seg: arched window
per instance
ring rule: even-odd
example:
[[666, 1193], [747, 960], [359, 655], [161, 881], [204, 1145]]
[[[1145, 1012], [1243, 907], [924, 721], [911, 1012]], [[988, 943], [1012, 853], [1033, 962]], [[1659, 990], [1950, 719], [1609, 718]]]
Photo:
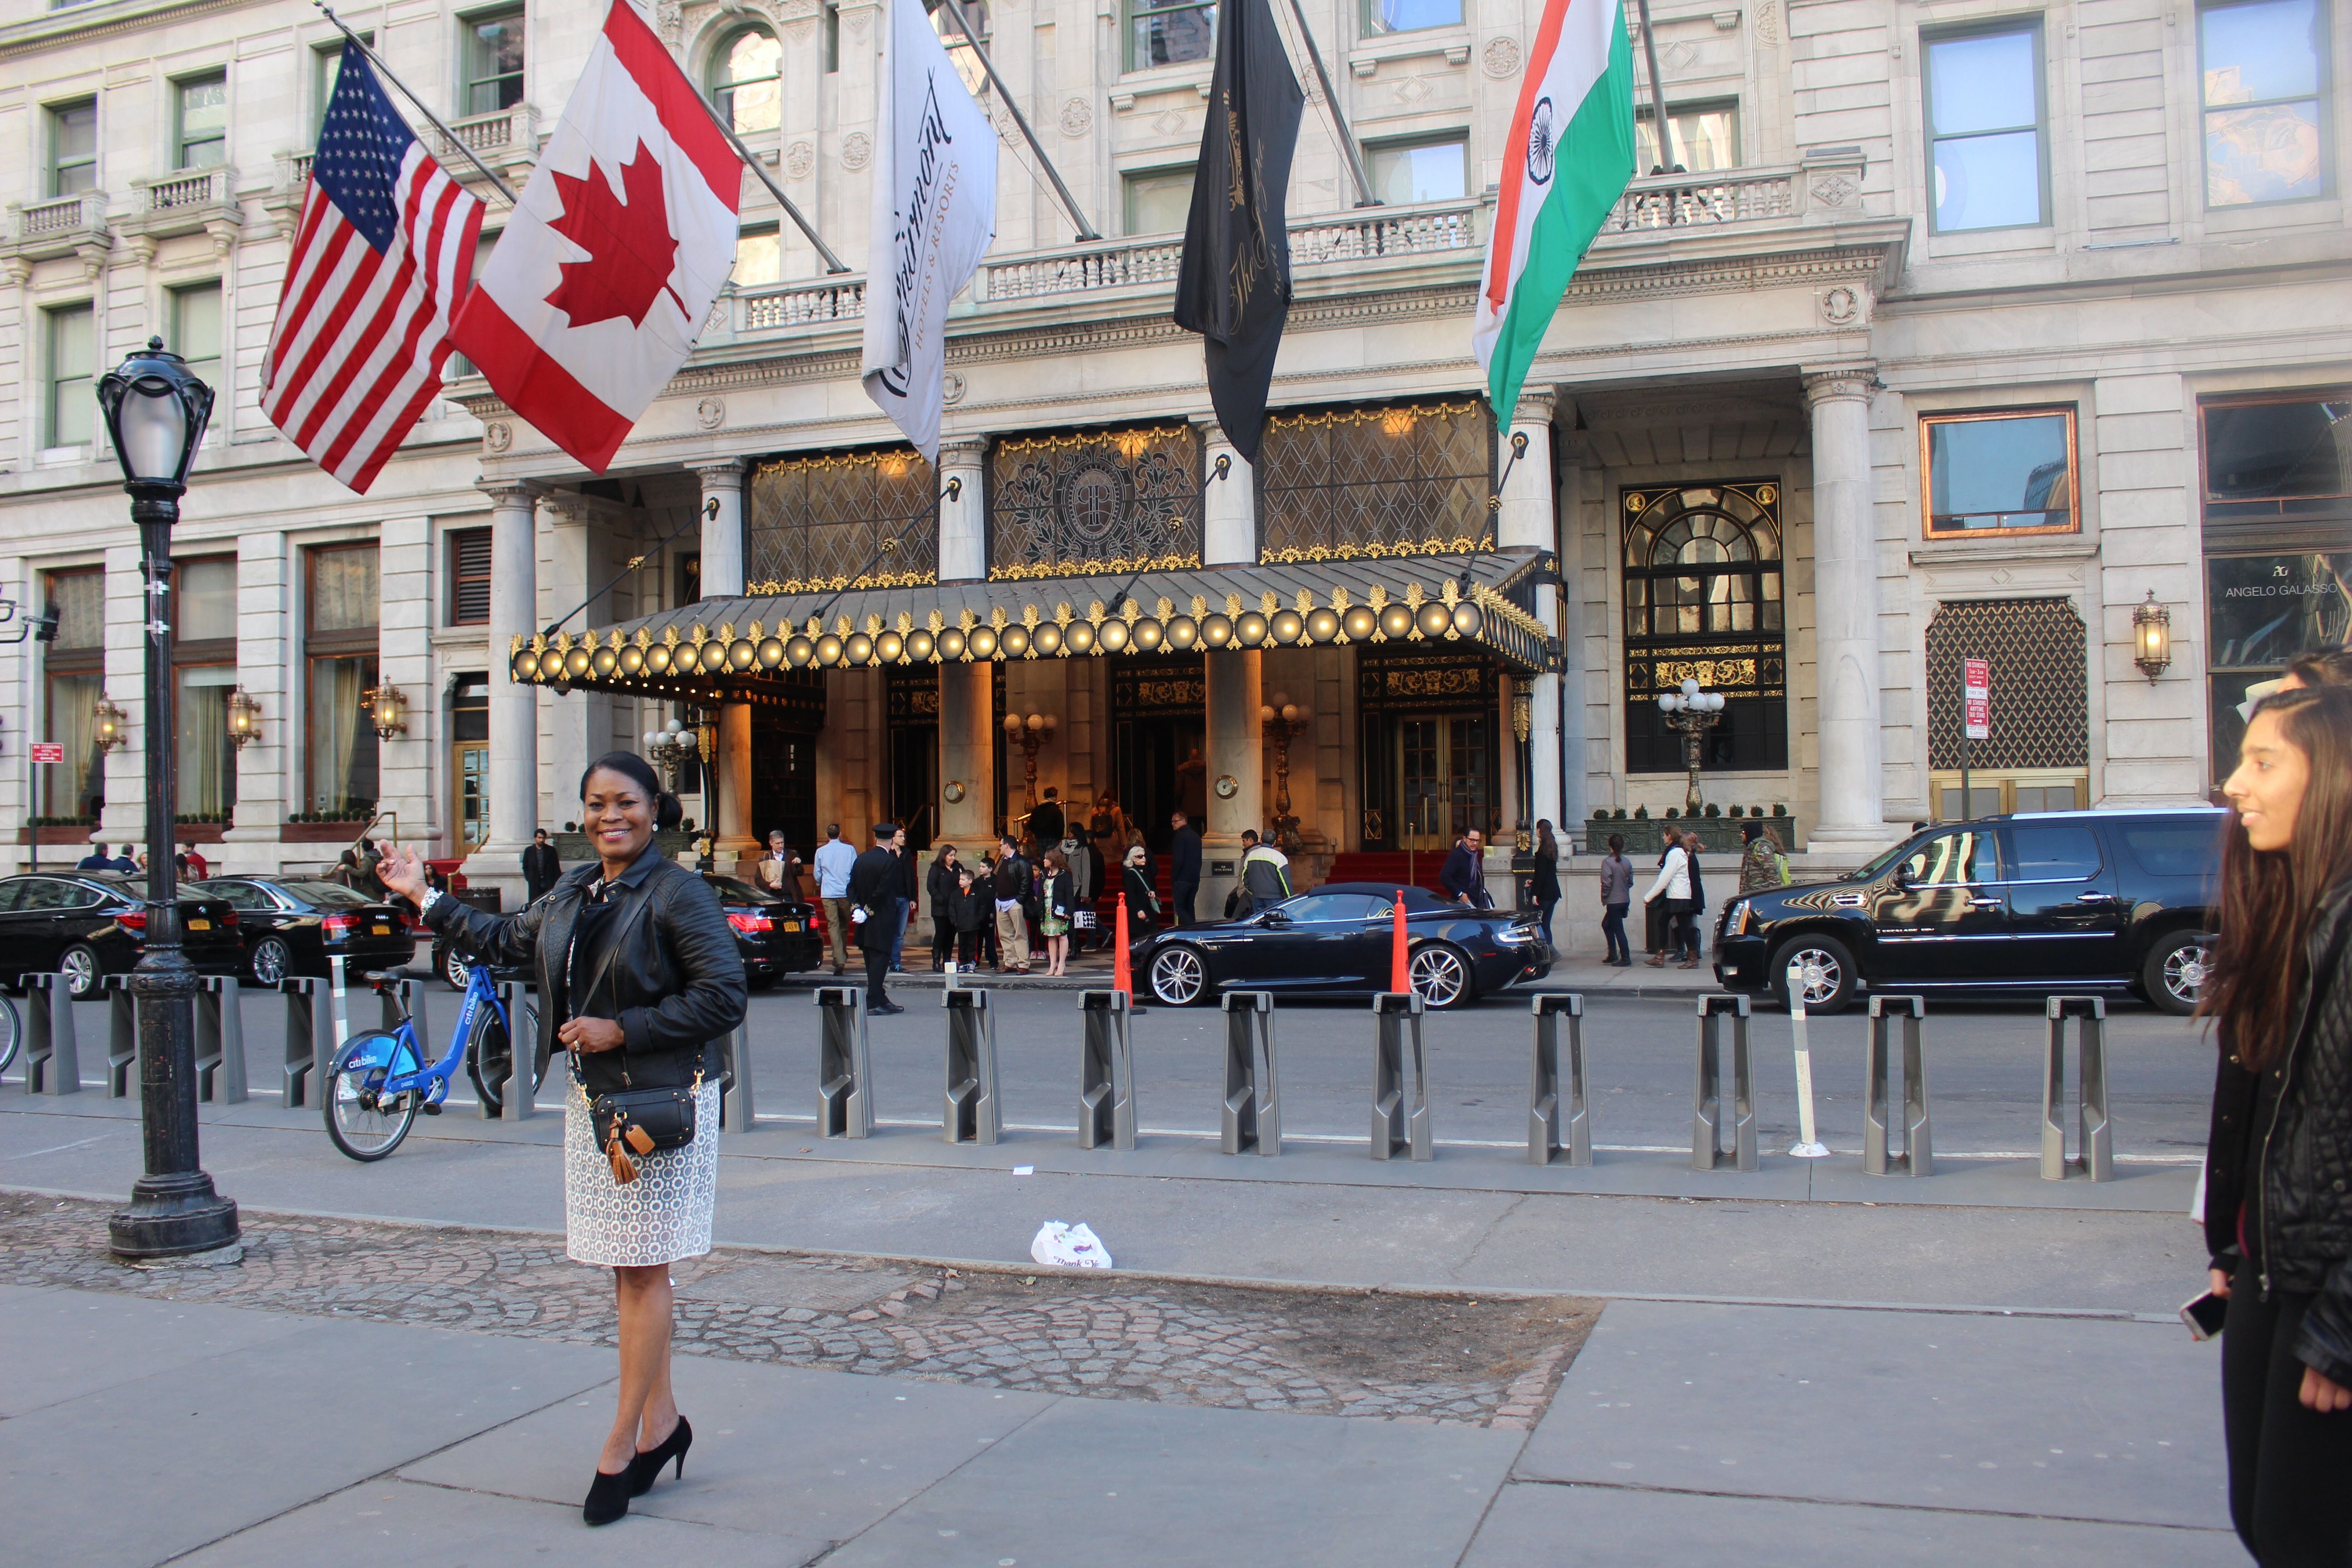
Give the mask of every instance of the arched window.
[[781, 44], [774, 35], [763, 26], [751, 26], [730, 34], [712, 57], [708, 82], [711, 100], [739, 134], [776, 130], [781, 125]]
[[1774, 770], [1787, 766], [1782, 551], [1779, 485], [1770, 481], [1633, 488], [1624, 491], [1623, 576], [1626, 668], [1627, 767], [1630, 773], [1684, 772], [1684, 739], [1663, 724], [1656, 696], [1691, 676], [1727, 699], [1723, 717], [1706, 739], [1703, 765], [1732, 770]]

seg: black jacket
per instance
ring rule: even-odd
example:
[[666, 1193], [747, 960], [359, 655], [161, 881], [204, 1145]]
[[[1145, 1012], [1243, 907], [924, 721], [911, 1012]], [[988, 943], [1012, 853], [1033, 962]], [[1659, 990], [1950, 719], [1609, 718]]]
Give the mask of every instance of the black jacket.
[[856, 937], [860, 948], [888, 947], [896, 942], [899, 927], [899, 912], [895, 900], [903, 895], [903, 868], [898, 856], [878, 844], [861, 854], [852, 867], [847, 893], [853, 906], [864, 906], [868, 915], [856, 925]]
[[1485, 888], [1481, 858], [1471, 852], [1465, 844], [1457, 843], [1449, 855], [1441, 873], [1440, 886], [1448, 895], [1457, 897], [1466, 896], [1472, 907], [1482, 908], [1490, 907], [1491, 900]]
[[999, 900], [1019, 900], [1025, 904], [1033, 896], [1031, 867], [1025, 858], [1016, 854], [1001, 858], [995, 865], [992, 874], [993, 897]]
[[[581, 1054], [578, 1063], [591, 1096], [629, 1088], [688, 1086], [699, 1075], [715, 1079], [721, 1068], [719, 1042], [745, 1019], [748, 984], [736, 942], [715, 892], [698, 877], [649, 847], [622, 877], [606, 962], [592, 972], [576, 975], [565, 993], [583, 1016], [615, 1017], [625, 1038], [618, 1050]], [[548, 897], [512, 915], [498, 915], [467, 907], [446, 896], [434, 901], [426, 925], [492, 967], [534, 966], [541, 997], [552, 996], [569, 957], [576, 914], [602, 868], [593, 863], [567, 872]], [[540, 1050], [552, 1050], [562, 1018], [550, 1006], [541, 1011]]]
[[[2352, 879], [2323, 899], [2306, 943], [2309, 979], [2296, 1007], [2288, 1050], [2272, 1070], [2279, 1075], [2273, 1097], [2263, 1097], [2261, 1079], [2242, 1066], [2225, 1038], [2218, 1073], [2206, 1173], [2204, 1229], [2215, 1266], [2228, 1269], [2237, 1262], [2237, 1226], [2242, 1206], [2249, 1237], [2257, 1240], [2263, 1288], [2315, 1295], [2294, 1351], [2300, 1361], [2339, 1384], [2352, 1384]], [[2250, 1162], [2260, 1171], [2260, 1193], [2247, 1194], [2244, 1178]], [[2258, 1100], [2275, 1098], [2268, 1117], [2257, 1118]]]
[[1074, 900], [1074, 879], [1070, 871], [1066, 868], [1059, 871], [1050, 871], [1044, 874], [1041, 880], [1041, 894], [1043, 912], [1046, 917], [1065, 921], [1071, 921]]
[[1559, 858], [1556, 853], [1547, 855], [1539, 847], [1534, 855], [1534, 868], [1529, 889], [1531, 896], [1538, 901], [1553, 900], [1562, 897], [1558, 876]]
[[925, 897], [930, 918], [937, 921], [951, 921], [953, 918], [953, 903], [959, 893], [958, 868], [950, 865], [942, 858], [934, 858], [925, 875]]
[[552, 845], [541, 845], [535, 842], [523, 849], [521, 862], [530, 897], [535, 899], [552, 888], [562, 874], [560, 856]]
[[960, 888], [951, 897], [952, 918], [957, 931], [975, 933], [992, 927], [994, 916], [994, 899], [987, 879], [977, 879], [968, 893]]
[[1201, 879], [1202, 841], [1200, 834], [1189, 824], [1174, 833], [1171, 845], [1171, 889], [1197, 888]]
[[1063, 808], [1057, 801], [1048, 800], [1042, 803], [1030, 813], [1027, 823], [1029, 830], [1041, 848], [1057, 847], [1066, 830], [1066, 819]]

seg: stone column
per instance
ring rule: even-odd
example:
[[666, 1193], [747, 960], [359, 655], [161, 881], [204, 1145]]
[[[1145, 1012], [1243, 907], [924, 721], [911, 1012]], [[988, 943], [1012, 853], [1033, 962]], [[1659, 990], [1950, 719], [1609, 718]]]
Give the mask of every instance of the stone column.
[[723, 862], [730, 858], [756, 859], [760, 853], [761, 826], [751, 821], [752, 784], [751, 706], [749, 702], [726, 702], [719, 705], [718, 755], [715, 762], [717, 856]]
[[[695, 470], [699, 479], [702, 510], [700, 531], [700, 583], [704, 598], [739, 598], [745, 593], [745, 546], [743, 504], [744, 471], [740, 459], [730, 459], [722, 463], [697, 467]], [[715, 515], [709, 503], [718, 502]]]
[[[1262, 653], [1255, 649], [1210, 650], [1204, 658], [1209, 822], [1203, 837], [1204, 861], [1235, 863], [1240, 858], [1240, 833], [1245, 828], [1266, 829], [1265, 808], [1263, 803], [1264, 744], [1261, 717]], [[1213, 919], [1221, 910], [1234, 878], [1206, 863], [1197, 909]], [[1220, 780], [1234, 780], [1236, 786], [1229, 797], [1220, 792]]]
[[[945, 662], [939, 666], [939, 710], [940, 778], [943, 794], [938, 807], [940, 842], [957, 844], [966, 863], [978, 865], [976, 846], [991, 847], [995, 835], [992, 801], [995, 774], [995, 748], [999, 741], [992, 716], [992, 667], [986, 662]], [[961, 800], [948, 800], [944, 792], [950, 783], [961, 785]]]
[[1830, 849], [1867, 849], [1893, 841], [1884, 822], [1879, 655], [1879, 603], [1874, 522], [1871, 500], [1868, 402], [1875, 367], [1866, 364], [1807, 373], [1803, 380], [1811, 416], [1819, 812], [1811, 844]]
[[[1559, 542], [1551, 448], [1553, 398], [1548, 392], [1520, 395], [1515, 409], [1510, 437], [1526, 437], [1526, 450], [1514, 459], [1507, 447], [1503, 458], [1510, 466], [1496, 521], [1496, 545], [1503, 549], [1530, 548], [1558, 552]], [[1520, 803], [1520, 811], [1530, 832], [1537, 818], [1549, 818], [1558, 829], [1564, 828], [1560, 759], [1561, 679], [1558, 673], [1545, 672], [1530, 678], [1529, 798]], [[1557, 591], [1547, 585], [1537, 590], [1538, 613], [1550, 637], [1559, 637], [1560, 627]]]
[[940, 488], [939, 508], [939, 576], [941, 583], [982, 581], [987, 577], [987, 544], [985, 526], [983, 444], [976, 440], [955, 440], [942, 443], [936, 478]]
[[537, 625], [537, 553], [535, 491], [529, 484], [485, 486], [492, 502], [492, 577], [488, 627], [489, 674], [488, 710], [489, 749], [488, 789], [490, 818], [485, 841], [468, 858], [465, 870], [469, 880], [484, 877], [501, 885], [520, 886], [520, 855], [539, 823], [537, 688], [512, 680], [511, 650], [516, 637], [528, 640]]
[[1585, 688], [1585, 648], [1580, 583], [1584, 544], [1580, 502], [1584, 453], [1574, 447], [1564, 447], [1556, 456], [1555, 487], [1560, 585], [1538, 593], [1539, 616], [1548, 606], [1562, 647], [1561, 667], [1557, 684], [1559, 743], [1557, 751], [1560, 771], [1559, 827], [1578, 830], [1590, 817], [1591, 805], [1587, 758], [1589, 726]]
[[[1238, 453], [1213, 417], [1196, 416], [1192, 422], [1202, 429], [1204, 446], [1202, 560], [1205, 565], [1253, 564], [1258, 560], [1258, 533], [1253, 467]], [[1229, 460], [1226, 471], [1221, 479], [1217, 468], [1221, 459]]]
[[[700, 532], [700, 586], [705, 600], [740, 598], [745, 594], [744, 470], [740, 458], [698, 467], [702, 507]], [[723, 863], [731, 859], [756, 858], [761, 849], [760, 826], [751, 821], [751, 708], [747, 702], [724, 702], [718, 710], [718, 752], [711, 768], [716, 786], [713, 806], [717, 858]]]

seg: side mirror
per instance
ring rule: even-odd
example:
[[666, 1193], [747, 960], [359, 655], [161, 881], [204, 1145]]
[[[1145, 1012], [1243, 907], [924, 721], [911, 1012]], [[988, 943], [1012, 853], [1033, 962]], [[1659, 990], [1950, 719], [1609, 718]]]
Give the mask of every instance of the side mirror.
[[1912, 886], [1912, 879], [1910, 870], [1906, 865], [1898, 865], [1894, 871], [1892, 879], [1893, 884], [1898, 889], [1908, 890]]
[[1263, 918], [1263, 924], [1269, 929], [1281, 929], [1290, 925], [1291, 919], [1286, 912], [1278, 909], [1268, 910]]

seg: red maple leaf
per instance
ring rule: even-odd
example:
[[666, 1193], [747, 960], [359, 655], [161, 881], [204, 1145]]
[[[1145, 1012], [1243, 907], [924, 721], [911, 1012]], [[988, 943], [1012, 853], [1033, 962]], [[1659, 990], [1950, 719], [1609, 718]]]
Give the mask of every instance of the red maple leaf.
[[667, 220], [661, 167], [641, 139], [635, 158], [622, 168], [625, 203], [616, 198], [600, 163], [592, 161], [590, 176], [583, 181], [558, 171], [553, 174], [564, 212], [550, 226], [591, 254], [586, 261], [561, 263], [562, 279], [547, 301], [566, 313], [573, 328], [623, 316], [638, 328], [656, 298], [667, 291], [684, 314], [690, 314], [668, 280], [676, 266], [677, 245]]

